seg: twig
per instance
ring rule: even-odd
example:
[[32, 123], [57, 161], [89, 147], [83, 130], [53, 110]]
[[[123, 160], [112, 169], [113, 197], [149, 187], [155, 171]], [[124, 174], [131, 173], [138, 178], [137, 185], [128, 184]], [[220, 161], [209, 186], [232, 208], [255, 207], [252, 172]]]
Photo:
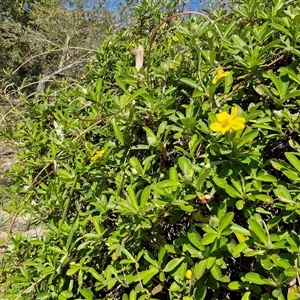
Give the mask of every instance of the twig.
[[0, 156], [4, 156], [14, 154], [17, 152], [13, 149], [9, 149], [5, 151], [0, 153]]
[[[49, 54], [50, 53], [62, 51], [66, 51], [66, 49], [67, 48], [61, 48], [59, 49], [47, 50], [47, 51], [37, 54], [29, 58], [17, 67], [13, 72], [9, 74], [10, 76], [14, 74], [26, 64], [32, 60], [38, 57]], [[98, 52], [98, 50], [96, 49], [92, 49], [80, 47], [68, 47], [67, 49], [70, 50], [79, 50], [91, 52]], [[0, 80], [0, 83], [6, 79], [4, 78]]]
[[35, 286], [41, 282], [43, 279], [44, 281], [44, 278], [40, 278], [39, 280], [33, 283], [26, 289], [19, 294], [17, 298], [14, 299], [17, 300], [21, 299], [22, 296], [29, 291]]
[[51, 74], [47, 75], [44, 75], [41, 80], [40, 80], [36, 89], [36, 91], [37, 93], [43, 91], [45, 87], [45, 83], [51, 79], [53, 77], [58, 74], [60, 74], [66, 70], [67, 70], [83, 62], [87, 61], [87, 59], [82, 60], [76, 61], [68, 65], [57, 70]]

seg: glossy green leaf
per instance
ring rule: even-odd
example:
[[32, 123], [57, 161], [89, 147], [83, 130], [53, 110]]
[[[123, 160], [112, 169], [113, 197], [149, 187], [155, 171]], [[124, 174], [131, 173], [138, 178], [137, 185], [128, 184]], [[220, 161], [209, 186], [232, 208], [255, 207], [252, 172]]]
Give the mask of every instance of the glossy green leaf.
[[130, 202], [133, 207], [133, 208], [138, 209], [138, 204], [135, 193], [132, 186], [130, 184], [127, 189], [128, 194], [128, 198]]
[[249, 219], [248, 221], [250, 228], [255, 235], [257, 236], [261, 243], [263, 243], [267, 248], [268, 246], [268, 238], [263, 229], [257, 221], [253, 219]]
[[183, 257], [179, 258], [175, 258], [168, 262], [168, 263], [164, 269], [163, 271], [166, 272], [170, 272], [176, 268], [176, 267], [182, 263], [185, 258]]
[[233, 212], [229, 212], [227, 213], [220, 219], [219, 226], [219, 232], [222, 233], [231, 223], [233, 219], [234, 215], [234, 213]]
[[44, 293], [39, 293], [36, 297], [35, 299], [38, 300], [47, 300], [51, 298], [51, 293], [47, 292], [42, 292]]
[[276, 189], [274, 189], [274, 193], [279, 199], [281, 201], [285, 203], [294, 203], [290, 194], [288, 190], [285, 186], [281, 185], [278, 185]]
[[277, 182], [277, 180], [274, 176], [270, 175], [260, 175], [255, 178], [255, 179], [260, 181], [269, 182]]
[[219, 281], [221, 281], [222, 277], [222, 273], [220, 267], [216, 264], [215, 263], [211, 269], [211, 273], [214, 278]]
[[203, 276], [206, 271], [207, 264], [207, 260], [201, 260], [200, 262], [196, 263], [195, 267], [194, 268], [194, 275], [196, 279], [200, 279]]
[[233, 281], [228, 284], [228, 288], [231, 290], [240, 290], [244, 288], [245, 286], [246, 285], [242, 282], [238, 281]]
[[248, 248], [252, 246], [253, 242], [253, 240], [247, 240], [238, 244], [237, 245], [234, 249], [233, 254], [232, 252], [233, 256], [234, 257], [239, 257], [241, 253], [248, 249]]
[[251, 292], [247, 291], [249, 292], [245, 292], [242, 297], [241, 300], [251, 300]]
[[203, 250], [203, 246], [201, 242], [201, 237], [199, 233], [195, 230], [189, 230], [187, 236], [190, 241], [197, 249], [202, 250]]
[[202, 241], [202, 245], [208, 245], [214, 242], [217, 237], [217, 233], [206, 233], [203, 237]]
[[142, 280], [144, 285], [145, 284], [146, 284], [160, 271], [156, 268], [150, 267], [150, 269], [140, 272], [135, 276], [137, 277], [136, 281], [138, 281]]
[[276, 284], [272, 282], [272, 281], [257, 273], [250, 272], [245, 275], [245, 281], [251, 283], [253, 283], [259, 285], [264, 285], [275, 286]]
[[286, 152], [285, 155], [286, 157], [293, 166], [299, 173], [300, 171], [300, 161], [294, 153], [290, 152]]
[[81, 295], [86, 299], [84, 300], [94, 300], [94, 296], [92, 290], [88, 288], [82, 288], [79, 290]]

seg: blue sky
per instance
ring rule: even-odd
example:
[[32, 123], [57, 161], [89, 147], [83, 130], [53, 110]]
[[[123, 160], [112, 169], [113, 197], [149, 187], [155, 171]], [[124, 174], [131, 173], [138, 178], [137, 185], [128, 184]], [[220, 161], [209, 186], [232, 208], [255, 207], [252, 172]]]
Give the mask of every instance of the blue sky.
[[[209, 3], [212, 1], [210, 0], [181, 0], [184, 2], [188, 4], [188, 10], [198, 10], [200, 6], [200, 10], [202, 7], [202, 9], [207, 7], [207, 3]], [[108, 7], [110, 9], [115, 9], [118, 7], [117, 2], [119, 1], [110, 0], [112, 1], [107, 1]], [[87, 3], [90, 1], [86, 0], [86, 4]], [[70, 8], [72, 7], [71, 5]]]
[[[210, 3], [214, 0], [180, 0], [183, 2], [189, 5], [187, 7], [185, 10], [189, 10], [202, 11], [203, 9], [207, 9], [209, 3]], [[118, 3], [125, 1], [126, 0], [108, 0], [106, 1], [107, 5], [107, 8], [110, 10], [118, 10]], [[92, 8], [92, 5], [93, 1], [87, 0], [85, 0], [86, 7], [88, 8]], [[68, 0], [62, 0], [70, 9], [74, 8], [74, 6], [67, 4]], [[218, 0], [216, 0], [214, 1], [218, 3]], [[226, 1], [224, 0], [224, 2], [228, 2]]]

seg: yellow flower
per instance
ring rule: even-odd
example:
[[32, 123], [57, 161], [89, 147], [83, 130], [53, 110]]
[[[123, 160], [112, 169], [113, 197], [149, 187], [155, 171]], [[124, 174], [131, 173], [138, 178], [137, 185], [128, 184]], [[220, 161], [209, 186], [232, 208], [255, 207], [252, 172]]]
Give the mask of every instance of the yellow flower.
[[187, 270], [186, 273], [186, 275], [185, 275], [187, 279], [191, 279], [193, 276], [193, 272], [191, 270]]
[[219, 67], [217, 73], [213, 79], [212, 82], [212, 84], [216, 84], [218, 81], [220, 79], [224, 77], [226, 77], [230, 75], [230, 72], [228, 71], [224, 72], [223, 68], [221, 67]]
[[237, 107], [233, 107], [231, 108], [231, 112], [230, 116], [227, 112], [222, 112], [216, 115], [218, 122], [215, 122], [210, 125], [210, 129], [217, 132], [222, 132], [220, 133], [224, 134], [231, 129], [235, 131], [242, 130], [245, 126], [246, 119], [245, 121], [245, 119], [241, 117], [237, 117], [238, 108]]
[[291, 14], [291, 18], [292, 20], [297, 16], [295, 14]]
[[103, 150], [102, 148], [101, 150], [96, 152], [96, 153], [91, 159], [91, 164], [93, 164], [98, 158], [102, 157], [105, 152], [104, 148]]
[[180, 39], [176, 36], [174, 36], [172, 37], [173, 41], [178, 42], [179, 40]]

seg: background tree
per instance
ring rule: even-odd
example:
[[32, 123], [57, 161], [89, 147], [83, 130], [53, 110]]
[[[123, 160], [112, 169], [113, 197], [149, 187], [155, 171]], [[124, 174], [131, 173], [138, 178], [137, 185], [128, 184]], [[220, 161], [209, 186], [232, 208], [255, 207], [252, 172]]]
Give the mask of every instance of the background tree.
[[[104, 0], [78, 0], [72, 1], [51, 0], [47, 1], [10, 1], [1, 4], [0, 8], [2, 12], [0, 16], [1, 20], [0, 35], [0, 69], [13, 70], [25, 61], [31, 60], [10, 77], [10, 81], [20, 85], [25, 77], [29, 86], [26, 91], [43, 91], [46, 82], [53, 80], [57, 76], [67, 76], [70, 80], [83, 70], [85, 61], [92, 55], [106, 35], [112, 33], [128, 24], [130, 11], [137, 1], [118, 2], [113, 6], [109, 6], [109, 1]], [[50, 51], [46, 54], [41, 54]]]

